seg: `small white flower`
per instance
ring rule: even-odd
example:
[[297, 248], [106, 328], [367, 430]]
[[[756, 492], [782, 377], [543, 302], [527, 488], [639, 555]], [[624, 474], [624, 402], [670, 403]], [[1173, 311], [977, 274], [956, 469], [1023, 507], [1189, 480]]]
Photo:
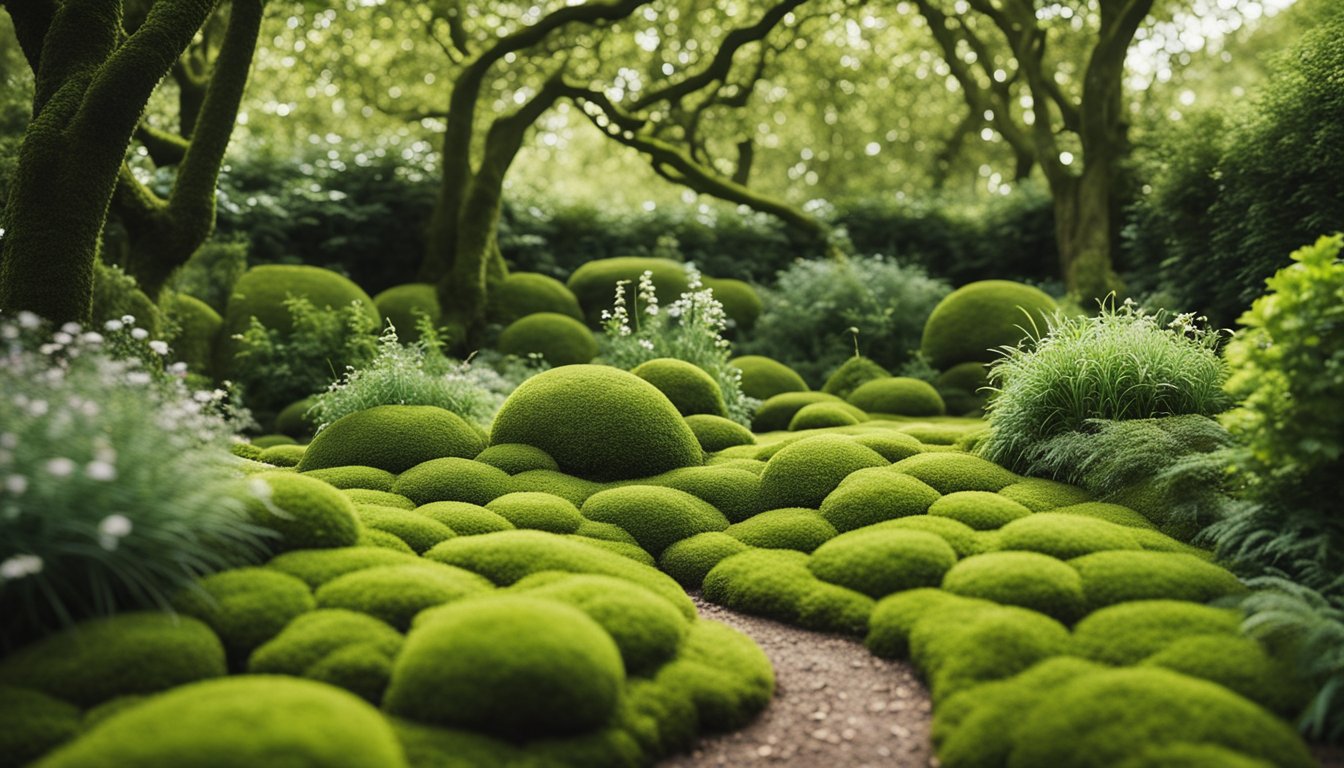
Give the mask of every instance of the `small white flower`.
[[147, 372], [139, 371], [133, 371], [126, 374], [126, 378], [127, 382], [133, 385], [142, 386], [149, 384], [151, 380], [151, 376]]
[[18, 448], [19, 441], [18, 437], [15, 433], [9, 432], [0, 433], [0, 448], [11, 450]]
[[117, 475], [116, 467], [111, 463], [99, 460], [96, 460], [86, 465], [85, 470], [85, 475], [91, 479], [106, 482], [114, 480]]
[[120, 318], [121, 322], [126, 325], [134, 325], [136, 319], [133, 315], [127, 314]]
[[29, 554], [19, 554], [11, 557], [0, 563], [0, 579], [7, 580], [14, 580], [42, 572], [43, 562], [40, 557]]
[[46, 400], [34, 400], [29, 403], [27, 407], [29, 414], [35, 417], [39, 417], [43, 416], [49, 412], [50, 406]]
[[5, 479], [4, 487], [7, 492], [15, 496], [22, 495], [28, 489], [29, 483], [27, 476], [12, 474]]
[[100, 522], [98, 530], [100, 534], [113, 537], [120, 538], [130, 534], [133, 528], [132, 521], [122, 514], [113, 514], [106, 517]]
[[20, 326], [25, 329], [34, 329], [40, 326], [41, 320], [39, 316], [27, 310], [18, 312], [17, 317]]
[[169, 350], [168, 344], [161, 340], [151, 340], [149, 344], [150, 349], [159, 355], [164, 356], [168, 354]]
[[62, 345], [55, 343], [48, 343], [40, 346], [39, 349], [40, 353], [44, 355], [50, 355], [62, 349]]
[[132, 338], [136, 340], [144, 340], [150, 335], [146, 329], [137, 327], [132, 329], [130, 333], [131, 333]]
[[61, 331], [72, 336], [79, 334], [82, 328], [78, 323], [71, 321], [64, 323], [61, 327]]
[[113, 332], [121, 331], [124, 327], [124, 323], [118, 319], [110, 319], [104, 323], [104, 328], [106, 331]]
[[7, 340], [17, 339], [20, 333], [18, 327], [10, 324], [6, 324], [0, 327], [0, 338]]
[[654, 344], [650, 340], [646, 339], [640, 339], [638, 342], [640, 346], [644, 348], [649, 351], [654, 351]]
[[48, 474], [57, 477], [68, 477], [76, 470], [76, 463], [71, 459], [64, 457], [58, 457], [48, 460], [45, 464], [45, 469]]
[[169, 372], [176, 375], [183, 375], [187, 373], [188, 367], [187, 363], [183, 361], [172, 363], [168, 368]]
[[100, 344], [104, 341], [104, 337], [100, 334], [93, 331], [83, 333], [80, 337], [80, 340], [89, 344]]

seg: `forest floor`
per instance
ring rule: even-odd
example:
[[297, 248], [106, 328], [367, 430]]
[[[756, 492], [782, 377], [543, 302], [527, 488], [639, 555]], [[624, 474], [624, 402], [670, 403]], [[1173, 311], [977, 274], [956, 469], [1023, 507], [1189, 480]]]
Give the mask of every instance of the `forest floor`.
[[712, 768], [752, 764], [804, 768], [823, 766], [831, 768], [920, 768], [937, 765], [929, 738], [931, 703], [927, 691], [908, 664], [881, 659], [871, 654], [857, 638], [813, 632], [737, 612], [706, 602], [693, 592], [692, 597], [702, 617], [719, 621], [749, 635], [771, 660], [776, 676], [775, 698], [759, 718], [740, 730], [703, 739], [692, 752], [661, 762], [659, 768]]

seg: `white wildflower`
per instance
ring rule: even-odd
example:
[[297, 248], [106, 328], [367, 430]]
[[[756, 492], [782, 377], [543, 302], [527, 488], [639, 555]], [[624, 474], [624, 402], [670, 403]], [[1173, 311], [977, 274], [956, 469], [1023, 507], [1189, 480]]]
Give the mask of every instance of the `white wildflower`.
[[31, 330], [41, 326], [41, 320], [39, 316], [27, 310], [18, 312], [17, 319], [21, 328]]
[[124, 327], [124, 323], [118, 319], [110, 319], [104, 323], [104, 329], [109, 332], [116, 332], [121, 331]]
[[127, 536], [131, 533], [133, 526], [132, 521], [124, 515], [120, 514], [113, 514], [104, 518], [100, 523], [98, 529], [100, 534], [113, 537], [120, 538]]
[[142, 371], [131, 371], [126, 374], [126, 378], [127, 382], [133, 385], [140, 386], [148, 385], [151, 381], [151, 377], [149, 373]]
[[5, 491], [15, 496], [22, 495], [28, 489], [29, 483], [27, 476], [12, 474], [5, 478], [4, 487]]
[[19, 440], [17, 434], [10, 432], [0, 433], [0, 448], [11, 450], [18, 448]]
[[649, 351], [654, 351], [654, 345], [651, 340], [645, 339], [640, 339], [638, 342], [640, 346]]
[[45, 464], [45, 469], [47, 473], [53, 476], [63, 478], [72, 475], [76, 468], [76, 463], [71, 459], [64, 457], [58, 457], [48, 460]]
[[105, 340], [102, 335], [94, 331], [89, 331], [84, 333], [79, 337], [82, 342], [89, 344], [100, 344]]
[[133, 315], [127, 314], [121, 317], [120, 319], [123, 324], [133, 326], [135, 323], [136, 318]]
[[136, 327], [132, 329], [130, 333], [133, 339], [138, 340], [144, 340], [148, 338], [149, 332], [143, 328]]
[[64, 323], [61, 327], [61, 331], [72, 336], [79, 334], [82, 329], [81, 324], [71, 321]]
[[43, 562], [41, 558], [35, 555], [27, 554], [19, 554], [11, 557], [0, 563], [0, 579], [7, 580], [15, 580], [41, 572], [43, 568]]
[[85, 468], [85, 475], [91, 479], [98, 481], [107, 482], [114, 480], [117, 475], [116, 467], [111, 463], [99, 460], [95, 460], [87, 464]]

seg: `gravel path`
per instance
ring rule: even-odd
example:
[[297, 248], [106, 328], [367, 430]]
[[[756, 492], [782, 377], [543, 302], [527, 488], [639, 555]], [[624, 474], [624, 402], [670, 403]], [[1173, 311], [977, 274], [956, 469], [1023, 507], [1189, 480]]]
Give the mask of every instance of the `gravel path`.
[[770, 658], [777, 678], [775, 699], [757, 720], [742, 730], [702, 740], [692, 752], [659, 763], [660, 768], [701, 768], [755, 764], [801, 768], [881, 768], [937, 766], [929, 740], [931, 705], [925, 688], [908, 665], [876, 658], [857, 640], [843, 636], [811, 632], [769, 620], [738, 613], [706, 602], [692, 594], [701, 616], [727, 624], [751, 636]]

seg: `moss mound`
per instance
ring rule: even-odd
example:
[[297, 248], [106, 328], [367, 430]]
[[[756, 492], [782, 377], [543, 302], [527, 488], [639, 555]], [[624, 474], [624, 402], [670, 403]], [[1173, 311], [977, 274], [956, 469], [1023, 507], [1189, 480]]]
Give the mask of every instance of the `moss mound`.
[[1053, 513], [1083, 516], [1101, 520], [1134, 529], [1156, 531], [1156, 527], [1143, 515], [1128, 507], [1117, 504], [1101, 502], [1083, 502], [1051, 509]]
[[1290, 721], [1302, 711], [1310, 693], [1299, 683], [1294, 683], [1294, 673], [1286, 660], [1273, 659], [1258, 642], [1251, 638], [1228, 635], [1206, 635], [1181, 637], [1143, 661], [1143, 665], [1163, 668], [1216, 683], [1260, 705]]
[[712, 290], [714, 298], [720, 302], [730, 322], [729, 330], [734, 332], [749, 331], [753, 326], [763, 310], [763, 303], [757, 291], [748, 283], [740, 280], [728, 278], [715, 278], [706, 276], [701, 278], [705, 287]]
[[880, 365], [870, 359], [859, 356], [850, 358], [829, 375], [821, 391], [845, 399], [858, 387], [870, 381], [890, 377], [891, 373]]
[[910, 475], [922, 481], [944, 494], [966, 491], [983, 491], [996, 492], [1022, 478], [994, 463], [972, 455], [956, 452], [931, 452], [912, 456], [892, 465], [893, 471]]
[[582, 365], [555, 368], [528, 379], [514, 391], [497, 414], [491, 433], [491, 443], [521, 443], [536, 446], [554, 458], [565, 473], [601, 480], [643, 478], [680, 467], [702, 464], [702, 453], [693, 433], [668, 399], [652, 385], [627, 372], [603, 366]]
[[272, 559], [266, 567], [297, 577], [313, 589], [340, 575], [365, 568], [418, 561], [413, 554], [406, 554], [378, 548], [358, 546], [342, 548], [319, 550], [303, 550], [285, 553]]
[[684, 265], [669, 259], [638, 257], [619, 257], [587, 261], [571, 274], [566, 284], [577, 298], [590, 325], [595, 327], [600, 323], [602, 310], [611, 310], [618, 281], [629, 281], [626, 290], [627, 302], [633, 296], [640, 277], [645, 270], [650, 271], [659, 303], [666, 305], [677, 299], [689, 286]]
[[497, 444], [487, 448], [475, 457], [475, 461], [495, 467], [511, 475], [537, 469], [555, 471], [559, 468], [555, 460], [544, 451], [533, 446], [521, 444]]
[[393, 492], [367, 489], [348, 489], [342, 492], [358, 507], [368, 505], [396, 508], [406, 510], [412, 510], [416, 508], [415, 502], [404, 496]]
[[423, 462], [401, 473], [393, 487], [393, 491], [412, 500], [417, 506], [440, 501], [460, 501], [484, 506], [491, 501], [515, 490], [510, 476], [503, 471], [492, 466], [468, 459], [448, 457]]
[[808, 567], [809, 556], [804, 553], [786, 549], [750, 549], [722, 560], [704, 577], [702, 589], [705, 599], [734, 609], [802, 626], [813, 630], [861, 635], [866, 631], [869, 615], [873, 608], [873, 600], [862, 593], [819, 579]]
[[341, 609], [319, 609], [296, 618], [277, 636], [257, 649], [248, 660], [248, 671], [255, 674], [278, 674], [315, 679], [346, 689], [369, 701], [380, 701], [388, 680], [392, 661], [402, 648], [403, 636], [385, 622], [363, 613]]
[[997, 348], [1017, 345], [1034, 327], [1042, 332], [1046, 327], [1046, 321], [1058, 307], [1053, 299], [1038, 289], [1016, 282], [1000, 280], [972, 282], [952, 292], [935, 307], [925, 325], [920, 349], [936, 369], [944, 370], [958, 363], [971, 362], [987, 363], [994, 361]]
[[487, 313], [490, 321], [502, 325], [507, 325], [525, 316], [537, 313], [558, 313], [580, 321], [584, 319], [578, 300], [565, 284], [547, 275], [527, 272], [515, 272], [491, 287]]
[[352, 465], [372, 466], [396, 474], [429, 460], [444, 457], [473, 458], [485, 448], [484, 443], [477, 431], [455, 413], [432, 406], [385, 405], [351, 413], [332, 423], [312, 440], [298, 468], [300, 472]]
[[802, 508], [783, 508], [763, 512], [730, 526], [724, 533], [752, 547], [775, 549], [789, 549], [810, 553], [819, 546], [837, 535], [837, 530], [815, 510]]
[[886, 529], [919, 531], [931, 533], [943, 539], [957, 554], [959, 558], [985, 551], [976, 531], [962, 523], [949, 518], [935, 517], [925, 514], [902, 517], [875, 524], [871, 528], [882, 530]]
[[310, 396], [294, 402], [282, 408], [276, 416], [274, 427], [275, 432], [288, 436], [297, 440], [308, 441], [314, 433], [318, 425], [309, 419], [308, 412], [314, 403], [316, 396]]
[[946, 412], [942, 398], [930, 384], [922, 380], [906, 377], [886, 377], [865, 382], [854, 389], [846, 398], [849, 403], [869, 413], [878, 413], [908, 416], [940, 416]]
[[365, 527], [391, 534], [405, 543], [417, 554], [421, 554], [444, 540], [452, 538], [457, 534], [451, 528], [427, 516], [412, 510], [390, 507], [370, 505], [362, 505], [357, 508], [357, 516]]
[[975, 530], [994, 530], [1014, 521], [1031, 516], [1031, 511], [1026, 507], [998, 494], [982, 491], [963, 491], [950, 493], [933, 502], [928, 509], [928, 515], [949, 518], [965, 524]]
[[354, 544], [358, 537], [359, 527], [353, 503], [339, 491], [322, 481], [289, 472], [272, 472], [254, 473], [248, 482], [253, 495], [248, 502], [248, 513], [257, 523], [281, 534], [272, 546], [283, 550], [341, 547]]
[[625, 677], [619, 650], [607, 631], [582, 611], [555, 601], [519, 596], [494, 596], [452, 604], [426, 615], [408, 635], [405, 647], [396, 662], [384, 705], [388, 712], [422, 722], [476, 730], [516, 739], [571, 735], [597, 729], [613, 716]]
[[804, 379], [795, 371], [786, 365], [768, 357], [753, 355], [732, 358], [728, 363], [741, 371], [741, 387], [744, 394], [755, 399], [766, 400], [783, 393], [798, 392], [805, 392], [810, 389]]
[[296, 577], [275, 570], [263, 568], [242, 568], [209, 575], [199, 581], [200, 589], [185, 590], [173, 599], [174, 608], [181, 613], [201, 620], [211, 628], [222, 641], [231, 662], [236, 666], [247, 659], [253, 650], [279, 633], [292, 619], [316, 608], [316, 603], [307, 584]]
[[937, 390], [954, 390], [974, 396], [983, 401], [983, 395], [977, 391], [988, 384], [988, 366], [982, 362], [970, 361], [953, 365], [940, 373], [933, 383]]
[[1088, 604], [1091, 610], [1126, 601], [1157, 599], [1185, 600], [1202, 603], [1244, 592], [1245, 588], [1232, 573], [1197, 557], [1183, 553], [1140, 551], [1108, 551], [1086, 555], [1069, 561], [1081, 576]]
[[923, 515], [940, 496], [932, 487], [908, 475], [895, 473], [884, 467], [857, 470], [845, 477], [835, 489], [824, 498], [820, 505], [820, 514], [840, 532], [850, 531], [884, 521], [916, 515]]
[[448, 502], [434, 502], [415, 508], [416, 512], [448, 527], [460, 536], [471, 536], [499, 531], [515, 529], [513, 524], [498, 513], [479, 505], [452, 501]]
[[888, 466], [888, 462], [874, 451], [858, 444], [846, 436], [822, 434], [804, 438], [785, 447], [771, 458], [761, 476], [761, 502], [767, 508], [804, 507], [816, 509], [851, 474], [862, 469]]
[[1050, 657], [1066, 653], [1069, 648], [1069, 632], [1062, 624], [1038, 612], [1016, 607], [999, 607], [971, 603], [930, 611], [915, 622], [909, 636], [911, 659], [923, 672], [928, 681], [936, 703], [959, 692], [985, 682], [1011, 677]]
[[401, 538], [392, 533], [374, 528], [365, 527], [361, 531], [356, 546], [361, 547], [369, 547], [386, 549], [410, 555], [416, 554], [414, 549]]
[[346, 490], [368, 490], [390, 492], [396, 476], [386, 470], [365, 466], [344, 466], [309, 471], [302, 474], [309, 477], [320, 480], [339, 489]]
[[1120, 764], [1119, 768], [1273, 768], [1272, 764], [1266, 761], [1242, 755], [1220, 746], [1209, 744], [1194, 744], [1179, 742], [1148, 748]]
[[684, 491], [658, 486], [631, 485], [602, 491], [586, 500], [582, 508], [583, 515], [591, 520], [618, 525], [629, 533], [648, 552], [656, 558], [668, 545], [700, 533], [725, 530], [730, 525], [722, 513], [706, 502]]
[[189, 370], [209, 376], [213, 362], [213, 349], [223, 324], [223, 317], [206, 303], [192, 296], [166, 290], [161, 301], [161, 308], [165, 317], [179, 329], [172, 340], [172, 359], [187, 363]]
[[17, 768], [30, 763], [60, 744], [71, 739], [81, 731], [81, 711], [77, 707], [34, 690], [0, 685], [0, 720], [6, 724], [0, 731], [0, 767]]
[[789, 431], [799, 431], [813, 429], [823, 429], [856, 425], [868, 417], [860, 411], [841, 403], [813, 403], [798, 410], [790, 421], [788, 427]]
[[749, 518], [763, 510], [760, 499], [760, 477], [752, 472], [733, 466], [705, 466], [682, 468], [638, 481], [633, 484], [662, 486], [686, 492], [708, 503], [720, 511], [731, 522], [738, 522]]
[[869, 627], [865, 639], [865, 646], [878, 657], [902, 659], [909, 657], [909, 636], [916, 623], [921, 619], [936, 612], [977, 606], [986, 607], [989, 603], [963, 597], [935, 588], [918, 588], [891, 594], [876, 603], [869, 620]]
[[295, 444], [289, 444], [277, 443], [263, 449], [257, 460], [275, 466], [289, 468], [295, 467], [301, 460], [305, 452], [305, 447]]
[[1187, 637], [1216, 635], [1239, 636], [1240, 617], [1238, 611], [1172, 600], [1144, 600], [1119, 604], [1095, 611], [1079, 622], [1074, 629], [1074, 654], [1111, 665], [1132, 665], [1162, 651], [1175, 641]]
[[524, 357], [534, 354], [541, 355], [552, 367], [588, 363], [598, 354], [597, 341], [590, 330], [581, 322], [567, 315], [551, 312], [540, 312], [525, 316], [513, 322], [504, 329], [499, 338], [498, 349], [502, 353]]
[[704, 452], [713, 453], [733, 446], [744, 445], [751, 445], [756, 442], [755, 437], [747, 428], [727, 418], [708, 414], [695, 414], [685, 418], [685, 422], [695, 436]]
[[576, 506], [562, 497], [540, 492], [515, 492], [503, 495], [485, 504], [486, 508], [509, 521], [513, 527], [546, 531], [562, 534], [576, 533], [584, 520]]
[[345, 609], [370, 615], [401, 631], [409, 629], [413, 618], [422, 610], [494, 589], [493, 585], [483, 577], [465, 570], [433, 562], [422, 562], [410, 564], [381, 566], [360, 570], [332, 579], [316, 591], [317, 604], [323, 609]]
[[688, 590], [699, 589], [705, 577], [713, 567], [726, 558], [749, 549], [748, 545], [724, 532], [706, 532], [673, 543], [664, 550], [658, 560], [658, 567]]
[[912, 436], [900, 432], [885, 431], [872, 433], [855, 435], [854, 441], [877, 452], [890, 462], [897, 462], [916, 454], [924, 451], [925, 447], [920, 441]]
[[1052, 511], [1062, 507], [1089, 502], [1090, 496], [1084, 489], [1061, 482], [1040, 478], [1025, 478], [1000, 489], [1000, 494], [1027, 507], [1034, 512]]
[[895, 592], [938, 585], [957, 561], [957, 553], [941, 538], [925, 531], [871, 530], [852, 531], [836, 537], [818, 547], [807, 563], [810, 570], [820, 578], [878, 599]]
[[943, 589], [962, 596], [979, 598], [1006, 605], [1015, 605], [1035, 610], [1070, 624], [1083, 615], [1085, 604], [1081, 577], [1068, 564], [1049, 556], [1033, 552], [995, 552], [966, 557], [948, 571], [942, 582]]
[[422, 317], [427, 318], [437, 328], [442, 315], [436, 287], [429, 283], [408, 283], [387, 288], [372, 298], [382, 319], [379, 325], [384, 327], [389, 322], [395, 327], [399, 341], [403, 343], [414, 343], [420, 339], [419, 325]]
[[720, 387], [709, 374], [694, 364], [674, 358], [658, 358], [644, 362], [629, 372], [650, 383], [666, 396], [683, 416], [706, 414], [723, 417], [727, 417], [727, 409]]
[[1000, 532], [999, 549], [1039, 552], [1062, 560], [1066, 560], [1095, 552], [1114, 550], [1137, 550], [1141, 548], [1136, 537], [1125, 527], [1088, 517], [1050, 513], [1038, 513], [1006, 524]]
[[608, 484], [572, 476], [559, 471], [543, 470], [528, 470], [513, 477], [513, 491], [532, 491], [548, 493], [565, 498], [578, 507], [590, 496], [608, 487]]
[[805, 406], [818, 403], [845, 404], [840, 398], [821, 392], [799, 391], [791, 391], [771, 396], [762, 403], [752, 418], [752, 431], [759, 433], [786, 430], [796, 414]]
[[357, 768], [374, 765], [395, 768], [407, 766], [400, 746], [385, 719], [374, 707], [343, 691], [314, 682], [277, 677], [245, 676], [197, 683], [179, 688], [113, 715], [41, 763], [54, 768], [119, 765], [158, 768], [187, 765], [212, 767], [254, 765], [276, 765], [278, 759], [291, 768]]

